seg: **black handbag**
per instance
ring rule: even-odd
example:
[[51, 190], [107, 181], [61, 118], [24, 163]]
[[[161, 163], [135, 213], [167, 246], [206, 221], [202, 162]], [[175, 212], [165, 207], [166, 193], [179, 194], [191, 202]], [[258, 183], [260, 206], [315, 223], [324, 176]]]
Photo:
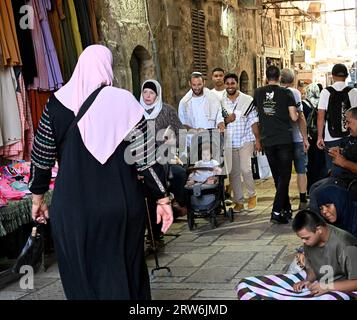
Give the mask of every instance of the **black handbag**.
[[255, 180], [259, 180], [260, 178], [259, 172], [258, 159], [256, 155], [254, 155], [251, 159], [251, 166], [253, 178]]
[[42, 230], [43, 226], [37, 222], [32, 229], [31, 233], [28, 238], [26, 243], [12, 268], [12, 272], [18, 274], [21, 272], [21, 266], [31, 266], [34, 270], [34, 272], [37, 272], [41, 265], [43, 261], [44, 247], [44, 239]]

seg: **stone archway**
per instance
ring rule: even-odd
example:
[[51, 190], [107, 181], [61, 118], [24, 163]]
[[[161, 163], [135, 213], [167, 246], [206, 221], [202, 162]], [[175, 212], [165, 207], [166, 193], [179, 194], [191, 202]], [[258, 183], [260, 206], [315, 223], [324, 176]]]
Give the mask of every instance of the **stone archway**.
[[241, 75], [240, 76], [240, 91], [246, 94], [248, 94], [249, 90], [249, 79], [248, 75], [246, 71], [242, 71]]
[[145, 47], [139, 45], [135, 47], [131, 56], [130, 65], [132, 77], [132, 91], [134, 96], [139, 100], [141, 91], [141, 84], [147, 79], [154, 78], [155, 70], [153, 60], [148, 51]]

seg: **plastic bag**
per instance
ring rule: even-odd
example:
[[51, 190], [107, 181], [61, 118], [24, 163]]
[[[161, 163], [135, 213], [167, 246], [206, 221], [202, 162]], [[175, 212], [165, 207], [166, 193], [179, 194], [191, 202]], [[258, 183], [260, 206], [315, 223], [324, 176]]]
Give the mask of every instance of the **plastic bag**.
[[272, 176], [272, 175], [268, 161], [266, 155], [260, 152], [258, 152], [253, 155], [255, 156], [251, 158], [251, 163], [252, 169], [253, 179], [257, 180], [262, 179], [266, 179]]

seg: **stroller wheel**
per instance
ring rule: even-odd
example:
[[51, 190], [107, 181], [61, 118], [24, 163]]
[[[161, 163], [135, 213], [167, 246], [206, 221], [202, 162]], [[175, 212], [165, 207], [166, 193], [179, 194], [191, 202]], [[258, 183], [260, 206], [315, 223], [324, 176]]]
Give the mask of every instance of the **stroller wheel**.
[[234, 220], [234, 212], [232, 208], [231, 207], [228, 211], [228, 217], [230, 218], [230, 222], [233, 222]]

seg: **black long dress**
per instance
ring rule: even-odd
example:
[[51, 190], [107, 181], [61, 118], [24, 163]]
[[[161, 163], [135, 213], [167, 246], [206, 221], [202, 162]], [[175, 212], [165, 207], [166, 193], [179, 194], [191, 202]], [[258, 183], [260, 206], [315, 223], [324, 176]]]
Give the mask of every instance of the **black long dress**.
[[[138, 173], [136, 165], [128, 165], [124, 159], [124, 152], [129, 143], [123, 141], [103, 166], [88, 152], [83, 142], [77, 125], [67, 137], [62, 152], [56, 153], [67, 130], [74, 118], [73, 112], [66, 108], [53, 96], [46, 106], [36, 135], [32, 157], [32, 174], [30, 178], [30, 190], [35, 194], [42, 194], [47, 191], [55, 154], [60, 157], [59, 169], [50, 209], [50, 220], [61, 279], [67, 299], [150, 299], [150, 290], [148, 274], [144, 256], [144, 238], [146, 209], [141, 184], [137, 178]], [[154, 198], [165, 197], [164, 182], [164, 173], [160, 165], [155, 164], [149, 168], [139, 167]], [[137, 127], [145, 128], [145, 122], [141, 121]]]

